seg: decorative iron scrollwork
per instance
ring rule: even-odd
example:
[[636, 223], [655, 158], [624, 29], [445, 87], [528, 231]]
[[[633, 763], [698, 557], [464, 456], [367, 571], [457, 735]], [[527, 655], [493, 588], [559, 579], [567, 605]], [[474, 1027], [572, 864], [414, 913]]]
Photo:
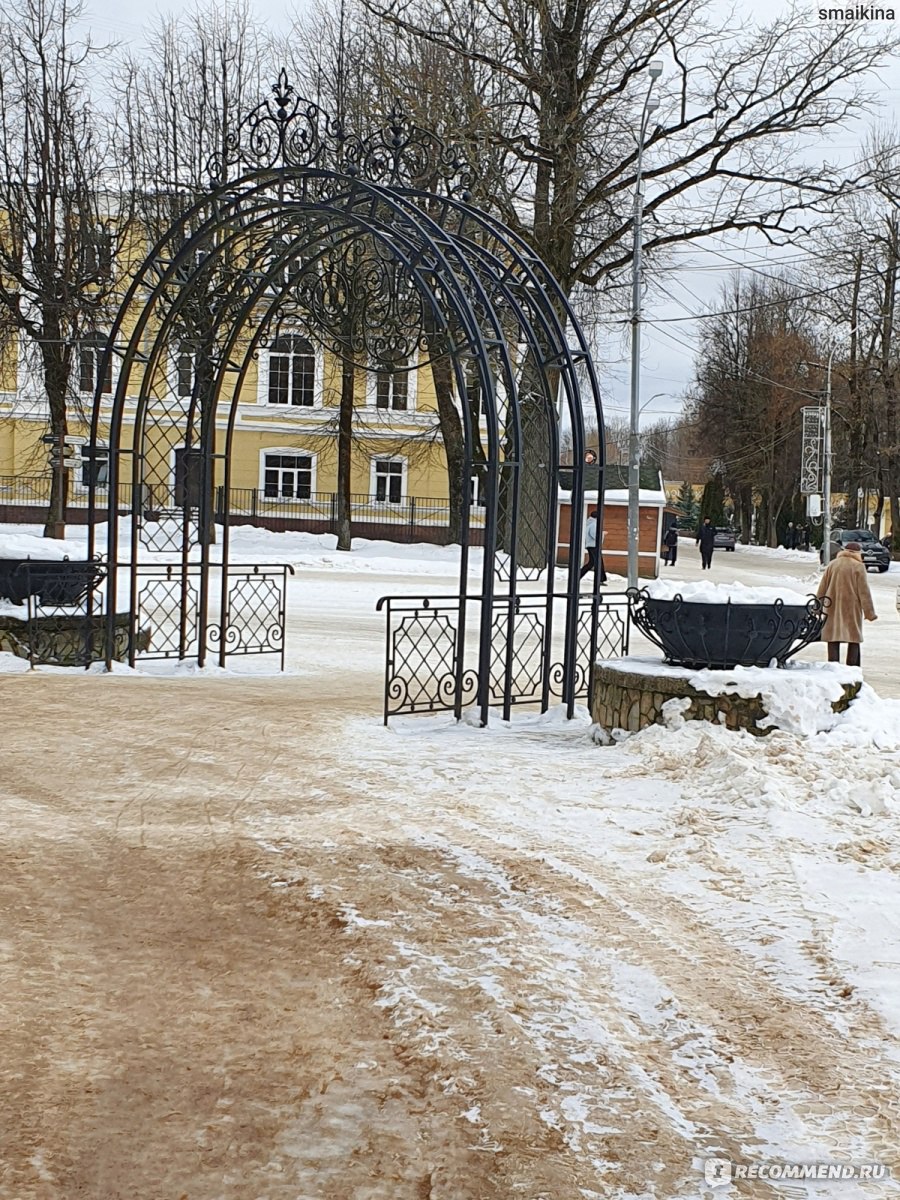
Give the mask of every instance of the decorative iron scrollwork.
[[368, 133], [348, 134], [340, 120], [297, 92], [283, 67], [270, 92], [225, 138], [223, 147], [209, 160], [208, 171], [214, 186], [245, 172], [286, 167], [331, 170], [391, 187], [415, 187], [457, 196], [468, 201], [474, 182], [474, 171], [457, 146], [445, 144], [438, 134], [415, 125], [398, 100], [394, 103], [384, 126]]
[[346, 142], [344, 168], [346, 173], [393, 187], [409, 186], [458, 196], [466, 201], [470, 198], [474, 180], [474, 171], [457, 146], [447, 144], [435, 133], [415, 125], [402, 107], [400, 101], [395, 101], [386, 125], [362, 139], [351, 139]]
[[289, 81], [286, 69], [282, 68], [269, 96], [248, 113], [237, 127], [226, 134], [223, 147], [209, 160], [208, 171], [214, 186], [226, 182], [235, 168], [240, 173], [250, 170], [292, 166], [329, 168], [340, 160], [343, 132], [339, 123], [327, 114], [316, 104], [300, 96]]

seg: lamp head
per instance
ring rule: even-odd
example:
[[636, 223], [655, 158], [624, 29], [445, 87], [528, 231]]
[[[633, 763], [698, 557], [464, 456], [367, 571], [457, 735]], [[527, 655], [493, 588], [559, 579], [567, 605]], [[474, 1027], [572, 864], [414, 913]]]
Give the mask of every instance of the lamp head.
[[659, 108], [660, 104], [658, 100], [654, 99], [648, 99], [646, 106], [646, 111], [649, 113], [655, 111]]
[[661, 60], [654, 60], [649, 63], [648, 67], [649, 75], [653, 81], [657, 80], [661, 75], [663, 70], [663, 64]]

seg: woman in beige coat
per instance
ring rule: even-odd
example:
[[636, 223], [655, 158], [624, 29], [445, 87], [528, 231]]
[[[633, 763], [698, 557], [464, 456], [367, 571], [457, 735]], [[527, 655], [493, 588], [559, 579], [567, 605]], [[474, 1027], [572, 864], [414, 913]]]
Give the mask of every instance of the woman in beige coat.
[[840, 662], [840, 643], [847, 643], [847, 666], [860, 666], [860, 644], [863, 639], [863, 619], [873, 621], [877, 618], [869, 587], [866, 568], [862, 560], [860, 543], [850, 542], [827, 567], [818, 588], [817, 595], [820, 599], [827, 597], [829, 602], [826, 608], [827, 618], [821, 635], [828, 645], [828, 661]]

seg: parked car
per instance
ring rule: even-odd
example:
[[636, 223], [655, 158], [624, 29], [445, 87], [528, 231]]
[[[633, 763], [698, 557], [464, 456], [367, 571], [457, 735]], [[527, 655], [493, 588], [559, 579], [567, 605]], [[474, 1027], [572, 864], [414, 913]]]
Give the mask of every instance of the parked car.
[[[886, 572], [889, 568], [891, 557], [889, 550], [878, 541], [872, 533], [866, 530], [853, 529], [851, 530], [833, 530], [831, 536], [830, 555], [831, 559], [850, 542], [858, 542], [861, 547], [862, 559], [867, 570], [876, 569], [881, 572]], [[824, 563], [824, 547], [820, 552], [820, 562]]]
[[714, 538], [714, 548], [724, 549], [733, 552], [736, 546], [736, 535], [734, 531], [727, 527], [716, 527]]

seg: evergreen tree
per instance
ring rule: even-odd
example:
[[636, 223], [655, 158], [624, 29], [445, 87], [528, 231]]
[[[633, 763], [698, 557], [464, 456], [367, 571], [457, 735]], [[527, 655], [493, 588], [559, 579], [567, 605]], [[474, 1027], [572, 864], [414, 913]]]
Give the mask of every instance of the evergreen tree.
[[715, 474], [705, 485], [700, 505], [699, 518], [700, 525], [708, 516], [713, 526], [725, 524], [724, 505], [724, 489], [721, 475]]
[[674, 506], [678, 512], [682, 524], [688, 528], [693, 528], [697, 520], [697, 505], [692, 486], [688, 481], [683, 481], [680, 486]]

